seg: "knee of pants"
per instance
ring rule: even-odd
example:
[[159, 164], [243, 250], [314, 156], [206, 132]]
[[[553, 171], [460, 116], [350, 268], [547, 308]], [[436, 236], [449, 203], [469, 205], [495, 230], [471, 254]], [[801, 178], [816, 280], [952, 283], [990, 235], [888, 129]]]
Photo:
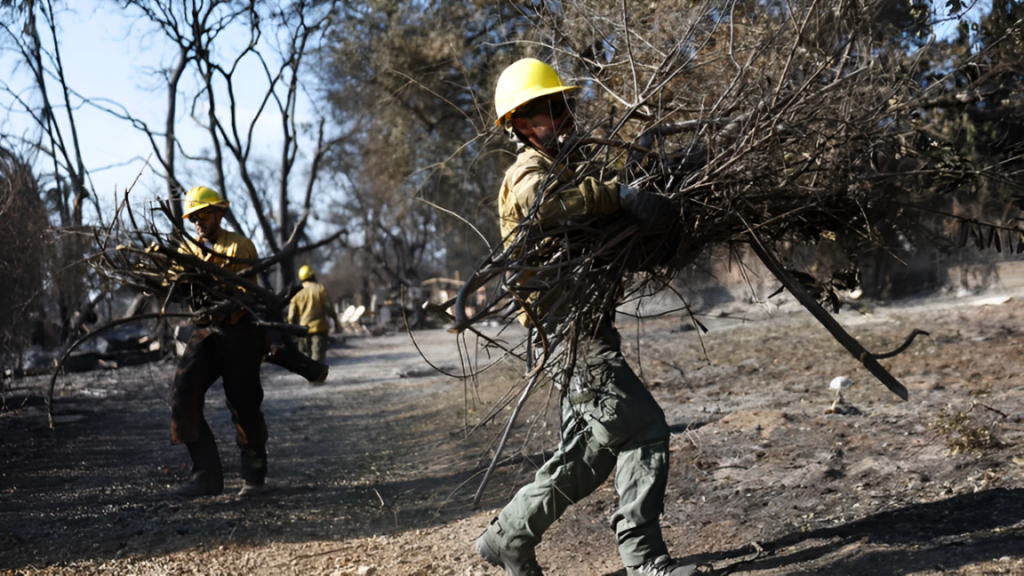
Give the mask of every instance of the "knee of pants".
[[179, 409], [172, 407], [171, 422], [171, 436], [172, 442], [177, 444], [193, 442], [199, 439], [204, 417], [201, 409], [197, 410]]
[[236, 428], [236, 444], [240, 447], [244, 448], [263, 449], [266, 445], [268, 438], [268, 432], [262, 412], [258, 412], [253, 414], [240, 415], [232, 410], [232, 419]]
[[639, 446], [620, 454], [617, 464], [615, 479], [615, 486], [620, 498], [620, 506], [611, 517], [612, 528], [618, 533], [653, 524], [656, 528], [658, 518], [663, 511], [665, 491], [667, 487], [669, 472], [668, 447], [666, 443], [660, 442], [652, 444]]
[[172, 443], [185, 443], [197, 440], [199, 436], [201, 424], [204, 420], [203, 410], [205, 401], [205, 392], [176, 387], [171, 397], [171, 429]]

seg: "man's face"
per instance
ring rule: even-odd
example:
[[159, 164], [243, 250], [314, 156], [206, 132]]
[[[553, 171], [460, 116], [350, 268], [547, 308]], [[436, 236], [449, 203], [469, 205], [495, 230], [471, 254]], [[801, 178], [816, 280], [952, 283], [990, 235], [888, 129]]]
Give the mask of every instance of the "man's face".
[[189, 219], [195, 226], [198, 237], [202, 240], [216, 241], [220, 231], [220, 225], [223, 214], [223, 209], [215, 206], [209, 206], [193, 213], [189, 215]]
[[560, 93], [538, 99], [525, 105], [515, 112], [512, 117], [512, 126], [535, 146], [554, 156], [558, 151], [560, 137], [574, 134], [576, 129], [573, 113], [573, 100], [567, 99], [565, 93]]

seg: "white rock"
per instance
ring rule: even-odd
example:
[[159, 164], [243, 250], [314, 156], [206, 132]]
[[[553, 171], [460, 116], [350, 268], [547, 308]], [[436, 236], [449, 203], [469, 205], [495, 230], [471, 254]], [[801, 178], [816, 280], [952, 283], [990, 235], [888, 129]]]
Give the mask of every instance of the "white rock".
[[840, 376], [833, 379], [830, 383], [829, 388], [833, 390], [844, 390], [849, 388], [854, 384], [853, 380], [844, 376]]

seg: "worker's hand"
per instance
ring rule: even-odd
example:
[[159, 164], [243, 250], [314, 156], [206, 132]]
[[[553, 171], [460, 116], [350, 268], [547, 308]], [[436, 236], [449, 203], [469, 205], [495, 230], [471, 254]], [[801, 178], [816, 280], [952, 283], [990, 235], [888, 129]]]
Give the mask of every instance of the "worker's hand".
[[636, 203], [639, 190], [636, 188], [621, 184], [619, 186], [619, 200], [620, 208], [627, 211], [632, 211], [631, 207]]
[[620, 201], [620, 208], [635, 216], [639, 219], [656, 226], [670, 223], [678, 214], [671, 201], [665, 196], [626, 186], [620, 185], [619, 193]]

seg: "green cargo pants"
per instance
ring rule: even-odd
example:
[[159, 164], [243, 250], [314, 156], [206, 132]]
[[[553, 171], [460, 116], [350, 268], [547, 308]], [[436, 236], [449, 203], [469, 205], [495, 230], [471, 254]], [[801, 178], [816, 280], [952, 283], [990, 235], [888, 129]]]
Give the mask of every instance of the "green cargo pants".
[[619, 497], [619, 506], [609, 519], [618, 541], [620, 555], [625, 566], [635, 566], [667, 552], [659, 524], [668, 477], [668, 428], [663, 411], [624, 359], [620, 351], [620, 336], [610, 321], [600, 328], [597, 338], [587, 344], [585, 364], [579, 375], [594, 393], [572, 396], [564, 393], [561, 408], [562, 442], [557, 451], [538, 471], [533, 482], [521, 488], [488, 529], [500, 546], [522, 558], [531, 558], [545, 531], [573, 504], [595, 491], [615, 470], [615, 488]]
[[325, 360], [327, 351], [330, 345], [330, 336], [326, 333], [314, 333], [297, 339], [297, 345], [300, 351], [314, 360], [321, 363]]

